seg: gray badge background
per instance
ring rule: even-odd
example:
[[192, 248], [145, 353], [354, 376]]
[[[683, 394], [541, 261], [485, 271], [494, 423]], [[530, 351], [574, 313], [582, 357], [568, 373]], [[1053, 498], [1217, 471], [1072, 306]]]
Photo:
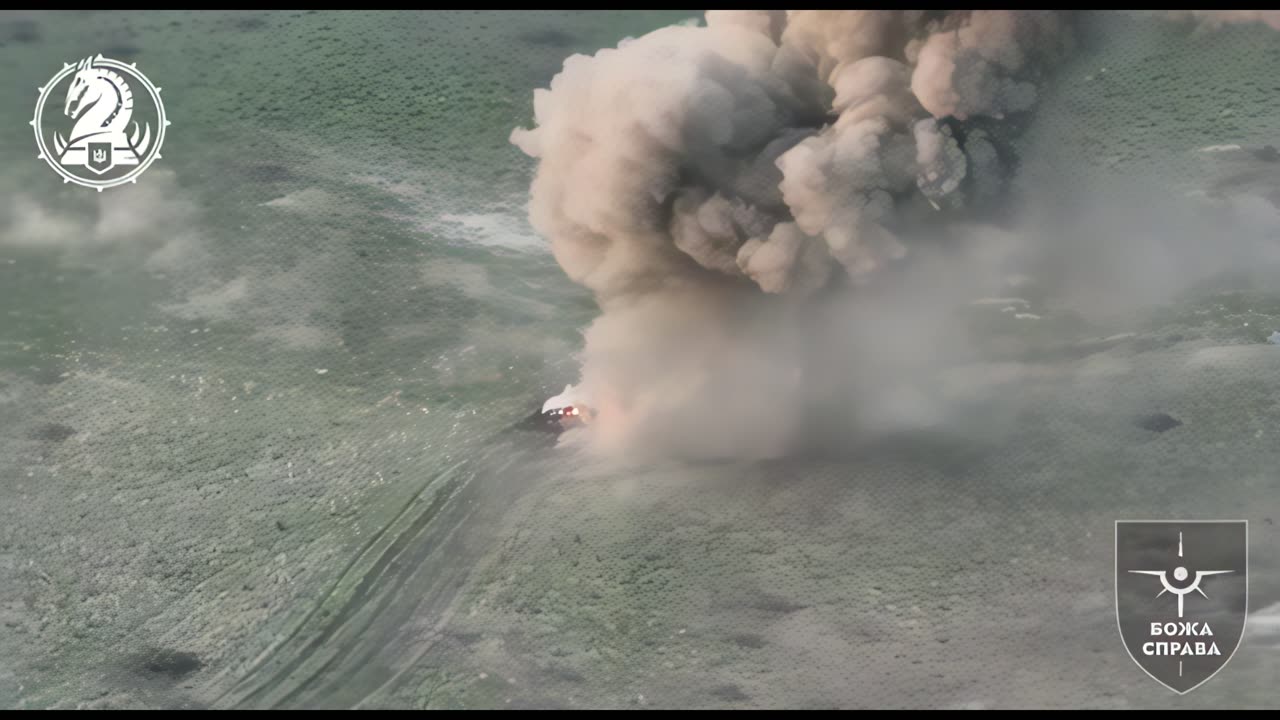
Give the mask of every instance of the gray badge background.
[[[1118, 521], [1116, 525], [1116, 592], [1118, 624], [1125, 644], [1134, 660], [1154, 678], [1182, 694], [1204, 683], [1229, 661], [1242, 637], [1247, 611], [1247, 521], [1231, 521]], [[1142, 644], [1152, 641], [1215, 642], [1221, 655], [1198, 656], [1188, 655], [1146, 656], [1142, 651]], [[1165, 570], [1173, 587], [1185, 587], [1193, 581], [1196, 571], [1231, 570], [1229, 574], [1205, 576], [1198, 585], [1205, 595], [1193, 591], [1184, 596], [1184, 615], [1179, 619], [1177, 596], [1166, 591], [1159, 577], [1134, 573], [1130, 570]], [[1213, 636], [1151, 636], [1150, 627], [1151, 623], [1209, 623]], [[1187, 568], [1190, 576], [1181, 583], [1173, 579], [1172, 572], [1179, 566]], [[1182, 536], [1183, 556], [1178, 558], [1179, 532]]]

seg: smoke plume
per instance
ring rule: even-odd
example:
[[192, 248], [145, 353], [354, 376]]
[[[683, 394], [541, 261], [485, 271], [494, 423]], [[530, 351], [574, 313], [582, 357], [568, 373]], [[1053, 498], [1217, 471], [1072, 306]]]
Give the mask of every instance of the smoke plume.
[[587, 56], [571, 56], [547, 88], [534, 91], [535, 127], [513, 131], [511, 141], [539, 162], [532, 188], [531, 219], [570, 278], [593, 291], [603, 312], [584, 337], [582, 386], [599, 407], [592, 445], [712, 456], [765, 457], [786, 454], [814, 439], [814, 427], [837, 428], [898, 415], [926, 423], [934, 412], [922, 393], [897, 387], [894, 380], [952, 338], [935, 307], [1002, 290], [1009, 235], [973, 230], [1002, 204], [1018, 161], [1009, 141], [1036, 107], [1051, 72], [1073, 50], [1073, 15], [1054, 11], [805, 11], [709, 11], [705, 27], [670, 26]]

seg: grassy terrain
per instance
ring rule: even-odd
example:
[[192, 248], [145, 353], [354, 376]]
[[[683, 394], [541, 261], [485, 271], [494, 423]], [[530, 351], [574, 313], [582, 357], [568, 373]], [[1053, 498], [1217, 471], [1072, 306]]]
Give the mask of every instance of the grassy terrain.
[[[30, 97], [60, 66], [95, 49], [138, 66], [161, 86], [172, 122], [163, 158], [136, 186], [99, 194], [63, 185], [31, 152], [28, 103], [0, 103], [0, 146], [18, 148], [0, 170], [0, 649], [0, 707], [747, 707], [982, 706], [1214, 707], [1274, 705], [1275, 650], [1252, 636], [1220, 677], [1181, 701], [1149, 681], [1122, 651], [1112, 612], [1111, 522], [1119, 516], [1249, 517], [1255, 550], [1274, 546], [1280, 349], [1265, 342], [1280, 326], [1280, 299], [1266, 277], [1227, 277], [1127, 323], [1098, 324], [1035, 296], [1027, 319], [988, 305], [957, 309], [956, 323], [982, 342], [983, 354], [935, 380], [951, 414], [939, 430], [885, 438], [852, 458], [617, 469], [505, 431], [575, 374], [581, 331], [596, 313], [590, 296], [568, 283], [523, 218], [531, 163], [506, 142], [510, 128], [530, 122], [532, 88], [545, 85], [569, 53], [592, 51], [694, 13], [323, 13], [297, 12], [0, 13], [0, 81], [9, 97]], [[1027, 169], [1085, 181], [1101, 167], [1199, 181], [1184, 152], [1206, 143], [1262, 141], [1276, 130], [1259, 72], [1275, 54], [1250, 31], [1169, 51], [1170, 30], [1091, 48], [1064, 72], [1057, 112], [1032, 129]], [[1255, 552], [1255, 599], [1280, 600], [1275, 558]], [[1156, 433], [1135, 420], [1159, 412], [1182, 424]], [[1165, 87], [1161, 102], [1135, 97], [1132, 87]]]

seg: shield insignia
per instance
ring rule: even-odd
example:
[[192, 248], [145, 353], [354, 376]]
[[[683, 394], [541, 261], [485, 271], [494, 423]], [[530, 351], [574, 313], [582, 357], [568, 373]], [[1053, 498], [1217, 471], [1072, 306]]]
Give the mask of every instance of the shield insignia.
[[98, 174], [102, 174], [113, 168], [112, 144], [109, 142], [92, 142], [87, 144], [87, 159], [86, 164], [88, 168]]
[[1248, 521], [1187, 521], [1116, 521], [1115, 541], [1117, 619], [1122, 639], [1132, 659], [1151, 677], [1179, 694], [1186, 694], [1211, 678], [1232, 658], [1242, 638], [1248, 610]]

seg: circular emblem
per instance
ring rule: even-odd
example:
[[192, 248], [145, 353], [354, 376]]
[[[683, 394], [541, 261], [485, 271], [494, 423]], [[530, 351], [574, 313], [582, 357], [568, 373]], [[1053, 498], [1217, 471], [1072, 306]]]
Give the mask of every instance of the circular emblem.
[[107, 59], [100, 54], [63, 67], [45, 86], [40, 88], [32, 125], [35, 131], [39, 154], [65, 181], [100, 190], [135, 181], [159, 156], [168, 122], [160, 97], [160, 91], [134, 65]]

